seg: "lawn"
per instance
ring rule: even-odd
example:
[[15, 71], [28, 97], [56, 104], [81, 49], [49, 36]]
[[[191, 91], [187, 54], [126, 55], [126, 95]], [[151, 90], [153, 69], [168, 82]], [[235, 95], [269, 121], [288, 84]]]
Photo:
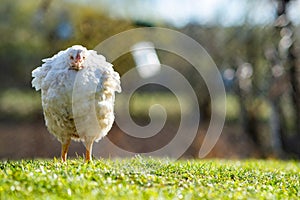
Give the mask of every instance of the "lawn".
[[300, 199], [300, 163], [296, 161], [258, 160], [228, 161], [230, 160], [182, 160], [176, 161], [168, 159], [161, 159], [143, 158], [139, 156], [129, 159], [105, 159], [95, 160], [90, 163], [84, 163], [82, 158], [74, 159], [70, 160], [66, 163], [62, 163], [58, 160], [36, 160], [4, 161], [0, 162], [0, 199]]

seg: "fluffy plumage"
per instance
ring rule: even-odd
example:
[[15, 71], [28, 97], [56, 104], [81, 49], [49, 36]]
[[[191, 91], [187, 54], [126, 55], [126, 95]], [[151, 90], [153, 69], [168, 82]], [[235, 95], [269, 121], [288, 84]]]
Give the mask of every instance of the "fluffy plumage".
[[99, 140], [106, 135], [111, 128], [114, 120], [114, 108], [115, 92], [121, 92], [120, 82], [120, 78], [118, 73], [114, 71], [112, 65], [106, 61], [102, 55], [98, 55], [95, 50], [87, 50], [84, 46], [76, 45], [58, 53], [51, 58], [43, 59], [44, 64], [32, 71], [32, 86], [37, 90], [41, 90], [41, 94], [44, 116], [48, 130], [61, 142], [62, 146], [61, 157], [64, 162], [66, 159], [68, 149], [71, 139], [84, 142], [86, 149], [86, 161], [91, 160], [92, 148], [93, 142]]

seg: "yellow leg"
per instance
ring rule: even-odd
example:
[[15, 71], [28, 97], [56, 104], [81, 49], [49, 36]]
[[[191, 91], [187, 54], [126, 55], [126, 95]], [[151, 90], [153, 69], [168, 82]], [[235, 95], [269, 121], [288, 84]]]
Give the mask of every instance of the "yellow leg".
[[71, 139], [69, 139], [64, 143], [62, 143], [61, 154], [61, 158], [63, 162], [65, 162], [67, 158], [67, 154]]
[[85, 142], [86, 152], [85, 161], [88, 162], [92, 160], [92, 151], [93, 141], [87, 141]]

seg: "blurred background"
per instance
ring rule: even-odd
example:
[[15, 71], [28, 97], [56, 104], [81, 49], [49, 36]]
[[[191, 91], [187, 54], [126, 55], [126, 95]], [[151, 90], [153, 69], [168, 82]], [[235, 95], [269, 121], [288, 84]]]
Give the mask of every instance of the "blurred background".
[[[185, 1], [175, 0], [86, 0], [37, 0], [14, 0], [2, 0], [0, 7], [0, 60], [1, 66], [0, 81], [0, 159], [41, 158], [60, 157], [60, 144], [47, 130], [43, 121], [40, 93], [31, 88], [31, 71], [42, 64], [41, 59], [48, 57], [74, 44], [81, 44], [91, 50], [102, 41], [118, 33], [138, 27], [164, 27], [179, 31], [193, 38], [205, 48], [217, 65], [222, 75], [227, 94], [227, 107], [226, 122], [220, 138], [207, 158], [263, 158], [300, 159], [300, 153], [300, 0], [189, 0]], [[156, 85], [138, 89], [131, 99], [130, 112], [136, 123], [142, 125], [149, 123], [148, 108], [154, 103], [163, 104], [168, 112], [168, 119], [166, 125], [157, 136], [137, 144], [137, 139], [126, 136], [115, 123], [108, 137], [112, 142], [125, 149], [138, 153], [159, 148], [173, 138], [180, 121], [180, 110], [175, 96]], [[187, 158], [197, 158], [210, 118], [210, 98], [204, 83], [187, 61], [174, 54], [157, 50], [157, 54], [161, 63], [171, 66], [184, 75], [196, 91], [201, 112], [201, 122], [197, 136], [192, 144], [182, 157]], [[128, 53], [113, 61], [116, 70], [122, 75], [135, 66], [133, 55]], [[83, 144], [72, 142], [69, 153], [70, 156], [82, 156], [85, 150]], [[95, 144], [94, 156], [114, 156], [114, 152]]]

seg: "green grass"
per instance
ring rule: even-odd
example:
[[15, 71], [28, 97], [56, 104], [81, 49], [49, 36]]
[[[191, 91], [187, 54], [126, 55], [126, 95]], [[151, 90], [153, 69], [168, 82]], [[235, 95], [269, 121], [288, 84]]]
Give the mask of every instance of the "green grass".
[[0, 199], [299, 199], [300, 195], [300, 163], [295, 161], [278, 161], [274, 160], [270, 161], [254, 160], [236, 161], [214, 160], [198, 160], [174, 161], [166, 159], [154, 159], [138, 157], [130, 159], [120, 159], [112, 160], [108, 159], [94, 160], [92, 163], [84, 164], [82, 159], [69, 160], [66, 164], [56, 160], [33, 160], [11, 161], [2, 161], [0, 165]]

